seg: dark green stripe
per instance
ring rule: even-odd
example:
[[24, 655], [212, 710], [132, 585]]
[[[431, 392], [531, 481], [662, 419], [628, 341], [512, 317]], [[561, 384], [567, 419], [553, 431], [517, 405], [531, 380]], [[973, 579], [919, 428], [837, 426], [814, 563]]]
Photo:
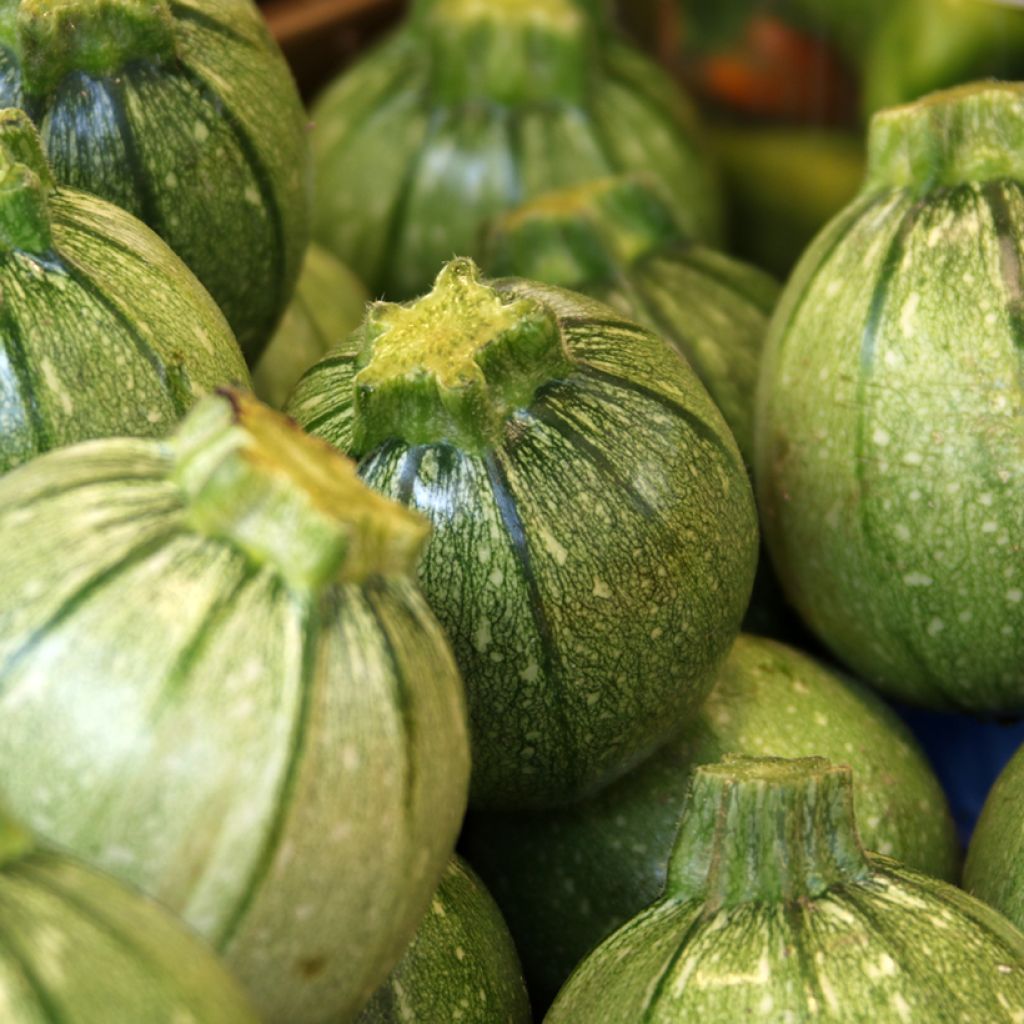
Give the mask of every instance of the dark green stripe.
[[125, 178], [133, 184], [138, 196], [140, 207], [140, 217], [150, 228], [163, 237], [165, 233], [165, 226], [152, 187], [150, 172], [141, 159], [136, 140], [134, 129], [129, 120], [127, 112], [126, 93], [129, 87], [127, 76], [123, 74], [94, 80], [97, 87], [106, 91], [110, 101], [110, 106], [124, 147], [126, 168]]
[[633, 336], [642, 336], [649, 333], [625, 317], [619, 319], [603, 318], [598, 318], [585, 315], [578, 316], [563, 316], [558, 318], [559, 326], [564, 330], [582, 329], [589, 334], [613, 332]]
[[244, 125], [216, 91], [195, 69], [186, 65], [179, 65], [182, 76], [190, 82], [204, 98], [218, 119], [228, 126], [255, 179], [273, 234], [273, 240], [269, 254], [273, 287], [273, 301], [270, 305], [274, 310], [284, 309], [285, 261], [289, 246], [282, 213], [272, 177], [260, 157], [257, 142], [250, 137]]
[[708, 923], [714, 919], [714, 915], [705, 916], [701, 913], [697, 913], [685, 930], [679, 937], [676, 951], [670, 956], [649, 995], [646, 1003], [643, 1008], [643, 1015], [638, 1024], [656, 1024], [662, 1017], [657, 1012], [659, 1003], [669, 984], [676, 968], [684, 957], [693, 955], [692, 947], [698, 934]]
[[814, 911], [812, 901], [786, 901], [781, 907], [783, 916], [789, 925], [789, 935], [795, 955], [799, 965], [798, 975], [812, 991], [812, 995], [820, 1007], [827, 1004], [819, 980], [813, 957], [807, 950], [804, 933], [806, 916]]
[[1020, 350], [1024, 351], [1024, 276], [1019, 246], [1019, 237], [1014, 227], [1012, 213], [1004, 188], [1004, 184], [998, 181], [990, 181], [983, 186], [983, 195], [988, 206], [997, 232], [1000, 254], [1001, 275], [1006, 296], [1006, 306], [1014, 344]]
[[210, 14], [182, 4], [173, 2], [169, 5], [174, 19], [193, 23], [198, 27], [246, 46], [250, 49], [255, 49], [251, 40], [235, 29], [232, 25], [217, 20]]
[[[403, 673], [395, 644], [385, 615], [380, 606], [380, 598], [385, 586], [379, 582], [367, 585], [364, 589], [366, 604], [375, 622], [385, 654], [391, 669], [393, 699], [401, 726], [405, 756], [405, 770], [403, 778], [403, 806], [407, 813], [412, 811], [416, 781], [416, 759], [415, 746], [418, 740], [408, 682]], [[391, 611], [403, 611], [399, 602], [392, 602]]]
[[329, 369], [341, 366], [350, 366], [355, 363], [358, 358], [358, 353], [340, 353], [334, 352], [320, 359], [316, 364], [316, 368], [319, 370]]
[[[143, 482], [167, 482], [166, 471], [156, 471], [151, 473], [143, 473], [126, 476], [122, 474], [111, 476], [98, 474], [94, 477], [69, 483], [58, 483], [40, 490], [18, 506], [22, 509], [68, 494], [97, 485]], [[175, 498], [173, 502], [169, 497], [169, 507], [180, 506], [180, 501]], [[132, 521], [137, 521], [139, 517], [137, 512], [132, 517]], [[115, 523], [124, 521], [119, 518], [111, 521]]]
[[[662, 394], [646, 386], [582, 363], [575, 368], [577, 374], [612, 387], [631, 392], [659, 406], [675, 418], [682, 420], [698, 438], [717, 450], [746, 478], [747, 473], [739, 453], [729, 446], [724, 435], [673, 398]], [[601, 397], [599, 393], [593, 392], [596, 397]]]
[[231, 587], [220, 594], [202, 617], [197, 629], [190, 639], [184, 643], [175, 661], [163, 682], [158, 701], [152, 712], [151, 726], [155, 726], [165, 712], [169, 711], [174, 698], [178, 696], [209, 641], [222, 626], [224, 621], [233, 610], [240, 596], [260, 575], [260, 568], [249, 561], [241, 559], [241, 574]]
[[[263, 841], [263, 845], [244, 890], [240, 893], [237, 903], [228, 915], [219, 932], [210, 939], [212, 945], [223, 953], [237, 934], [271, 872], [276, 855], [285, 833], [287, 819], [293, 809], [292, 799], [299, 777], [309, 729], [322, 625], [317, 604], [313, 602], [305, 608], [301, 626], [304, 642], [299, 682], [301, 691], [300, 703], [293, 729], [287, 763], [271, 820]], [[276, 597], [287, 602], [293, 600], [282, 585]]]
[[520, 205], [526, 201], [527, 197], [525, 192], [522, 169], [524, 165], [523, 148], [523, 138], [521, 118], [513, 115], [512, 111], [506, 108], [500, 108], [505, 115], [505, 124], [511, 168], [514, 170], [516, 178], [514, 194], [507, 196], [509, 208]]
[[47, 989], [33, 969], [29, 965], [29, 959], [21, 948], [4, 929], [2, 913], [0, 916], [0, 950], [6, 950], [8, 956], [25, 980], [43, 1015], [52, 1024], [74, 1024], [71, 1020], [65, 1017], [59, 1007], [51, 998]]
[[336, 420], [340, 420], [341, 416], [337, 411], [335, 406], [328, 405], [327, 410], [300, 424], [303, 430], [308, 434], [315, 435], [324, 426], [331, 423]]
[[[658, 512], [636, 488], [630, 479], [622, 475], [608, 457], [582, 433], [564, 419], [549, 405], [536, 402], [533, 407], [520, 414], [532, 419], [555, 432], [588, 461], [598, 474], [605, 477], [612, 486], [626, 495], [634, 506], [639, 514], [648, 518], [655, 518]], [[556, 397], [549, 394], [549, 398]]]
[[90, 274], [76, 262], [65, 256], [64, 261], [65, 272], [82, 290], [86, 292], [118, 322], [127, 338], [132, 342], [137, 352], [150, 367], [164, 389], [177, 416], [182, 417], [190, 407], [179, 387], [175, 387], [169, 379], [168, 368], [162, 357], [142, 333], [138, 321], [130, 318], [110, 296], [88, 275]]
[[9, 654], [6, 660], [0, 667], [0, 700], [4, 693], [4, 680], [38, 644], [48, 639], [51, 632], [60, 625], [99, 591], [119, 576], [140, 564], [183, 531], [178, 526], [172, 526], [137, 547], [128, 551], [113, 565], [100, 572], [85, 582], [58, 607], [46, 622], [37, 627], [18, 648]]
[[0, 341], [15, 376], [20, 400], [29, 420], [34, 448], [37, 453], [52, 449], [55, 445], [55, 439], [44, 417], [39, 401], [39, 385], [29, 364], [28, 354], [25, 348], [20, 328], [8, 303], [4, 302], [4, 310], [2, 322], [3, 335]]
[[396, 495], [396, 499], [404, 505], [410, 506], [412, 501], [415, 483], [419, 473], [426, 450], [426, 446], [417, 446], [407, 450], [399, 474]]
[[511, 491], [506, 470], [496, 452], [491, 451], [484, 455], [483, 459], [495, 504], [505, 530], [508, 536], [526, 588], [529, 608], [541, 649], [541, 667], [550, 697], [549, 707], [558, 718], [565, 741], [564, 751], [567, 758], [565, 778], [567, 790], [574, 788], [579, 774], [575, 758], [576, 740], [560, 688], [560, 661], [533, 564], [523, 522], [519, 514], [516, 501]]

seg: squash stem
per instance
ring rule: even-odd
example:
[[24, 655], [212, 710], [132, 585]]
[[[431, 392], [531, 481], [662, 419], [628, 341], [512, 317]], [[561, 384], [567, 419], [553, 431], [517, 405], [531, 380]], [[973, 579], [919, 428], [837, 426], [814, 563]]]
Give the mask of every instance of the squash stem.
[[363, 340], [355, 377], [353, 449], [358, 456], [393, 438], [412, 444], [449, 442], [470, 451], [482, 452], [498, 442], [506, 422], [515, 410], [528, 404], [539, 387], [570, 372], [573, 364], [564, 346], [555, 315], [529, 298], [508, 300], [481, 279], [477, 267], [468, 259], [457, 259], [441, 270], [432, 293], [407, 306], [382, 303], [371, 306], [363, 327]]
[[232, 542], [258, 564], [271, 564], [297, 591], [316, 592], [332, 581], [361, 582], [374, 575], [414, 574], [429, 528], [424, 519], [368, 489], [357, 477], [355, 464], [325, 443], [303, 433], [292, 421], [242, 392], [224, 391], [199, 403], [170, 441], [175, 463], [174, 476], [185, 495], [187, 520], [197, 531]]
[[18, 251], [42, 256], [53, 250], [49, 201], [54, 188], [54, 182], [37, 132], [27, 115], [18, 109], [0, 110], [0, 253]]
[[940, 188], [1007, 178], [1024, 179], [1024, 84], [988, 81], [934, 93], [916, 102], [876, 113], [870, 124], [868, 143], [868, 171], [863, 191], [870, 192], [893, 188], [906, 188], [918, 195]]
[[99, 77], [115, 75], [132, 62], [143, 60], [160, 61], [173, 59], [175, 52], [174, 24], [168, 0], [45, 0], [0, 0], [0, 42], [16, 53], [20, 61], [24, 90], [28, 96], [39, 97], [51, 95], [66, 75], [76, 71]]
[[694, 776], [669, 869], [666, 897], [703, 900], [710, 914], [724, 907], [751, 902], [780, 902], [816, 898], [838, 882], [866, 879], [872, 872], [856, 831], [850, 769], [819, 758], [795, 759], [728, 757], [718, 764], [699, 767]]

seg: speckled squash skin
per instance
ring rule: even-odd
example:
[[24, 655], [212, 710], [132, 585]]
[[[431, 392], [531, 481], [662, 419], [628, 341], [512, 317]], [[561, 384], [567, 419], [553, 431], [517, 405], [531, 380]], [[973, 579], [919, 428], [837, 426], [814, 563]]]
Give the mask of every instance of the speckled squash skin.
[[224, 312], [249, 360], [254, 360], [268, 340], [291, 295], [309, 235], [309, 162], [305, 112], [284, 59], [252, 0], [100, 0], [4, 0], [0, 5], [0, 105], [24, 107], [38, 123], [58, 181], [101, 196], [134, 214], [161, 235], [204, 284]]
[[695, 238], [712, 241], [720, 234], [720, 199], [710, 166], [700, 146], [691, 105], [662, 70], [612, 31], [598, 5], [566, 0], [417, 0], [400, 30], [329, 87], [314, 107], [313, 149], [317, 188], [314, 217], [314, 236], [358, 272], [374, 293], [404, 300], [427, 289], [442, 263], [456, 255], [480, 257], [485, 226], [494, 216], [544, 192], [621, 172], [645, 170], [662, 183], [683, 227]]
[[819, 756], [850, 765], [863, 845], [897, 859], [922, 872], [951, 881], [957, 878], [959, 851], [951, 816], [942, 789], [908, 731], [885, 705], [865, 689], [786, 645], [743, 635], [736, 642], [697, 718], [678, 736], [638, 768], [588, 801], [555, 812], [527, 815], [471, 814], [462, 838], [463, 849], [482, 874], [502, 908], [522, 955], [531, 991], [538, 1005], [547, 1005], [584, 954], [662, 894], [686, 788], [696, 766], [715, 762], [726, 754], [788, 757]]
[[859, 197], [826, 228], [807, 253], [781, 299], [767, 343], [759, 392], [757, 482], [766, 542], [789, 598], [815, 632], [861, 676], [901, 699], [937, 708], [1007, 713], [1024, 709], [1024, 322], [1021, 303], [1024, 226], [1024, 87], [993, 83], [970, 86], [880, 114], [871, 125], [869, 173]]
[[130, 889], [64, 855], [35, 846], [31, 839], [0, 811], [0, 914], [4, 923], [0, 941], [0, 1014], [5, 1024], [141, 1024], [258, 1024], [258, 1019], [235, 981], [201, 942], [167, 911]]
[[253, 371], [253, 387], [259, 398], [276, 408], [282, 407], [301, 376], [333, 346], [350, 334], [360, 323], [369, 297], [363, 285], [349, 269], [318, 244], [309, 245], [293, 298], [277, 330]]
[[357, 1024], [447, 1024], [455, 1019], [462, 1024], [531, 1024], [530, 1004], [516, 950], [501, 913], [477, 876], [460, 857], [451, 858], [430, 906], [409, 948], [388, 979], [357, 1019]]
[[547, 194], [498, 220], [488, 239], [487, 269], [496, 276], [514, 275], [555, 285], [590, 295], [663, 336], [686, 358], [721, 410], [748, 465], [753, 463], [753, 416], [761, 352], [779, 287], [765, 272], [688, 240], [658, 185], [642, 176], [622, 176]]
[[703, 1020], [838, 1024], [1012, 1024], [1024, 1015], [1024, 936], [998, 913], [954, 887], [862, 850], [856, 835], [848, 768], [831, 767], [825, 760], [744, 762], [702, 767], [696, 773], [671, 864], [665, 895], [622, 927], [584, 960], [565, 986], [545, 1020], [546, 1024], [681, 1024]]
[[427, 525], [359, 485], [352, 466], [253, 399], [237, 394], [203, 400], [170, 441], [102, 440], [46, 455], [0, 479], [0, 573], [0, 774], [11, 808], [48, 839], [154, 895], [212, 943], [245, 984], [267, 1024], [329, 1024], [351, 1019], [389, 973], [416, 928], [451, 854], [465, 805], [469, 766], [464, 697], [447, 641], [411, 578]]
[[118, 435], [163, 436], [203, 393], [221, 385], [249, 383], [248, 371], [228, 325], [207, 292], [168, 247], [142, 223], [111, 204], [71, 188], [55, 188], [33, 127], [21, 111], [0, 111], [0, 171], [5, 181], [0, 203], [0, 293], [3, 297], [0, 342], [0, 473], [51, 449], [91, 438]]
[[[748, 599], [757, 551], [757, 529], [746, 471], [727, 426], [693, 373], [661, 339], [602, 305], [564, 290], [514, 279], [485, 285], [469, 261], [454, 261], [441, 274], [433, 294], [407, 307], [381, 305], [360, 331], [305, 375], [287, 409], [307, 430], [360, 457], [360, 474], [370, 486], [425, 514], [435, 527], [419, 571], [424, 592], [451, 639], [468, 690], [473, 746], [472, 801], [479, 806], [549, 806], [582, 797], [630, 768], [691, 719], [737, 632]], [[450, 389], [439, 388], [424, 411], [443, 348], [467, 345]], [[369, 379], [383, 345], [402, 346], [407, 365]]]
[[966, 890], [996, 908], [1020, 928], [1024, 929], [1024, 814], [1024, 751], [1018, 751], [1000, 775], [989, 794], [971, 839], [965, 866], [963, 883]]

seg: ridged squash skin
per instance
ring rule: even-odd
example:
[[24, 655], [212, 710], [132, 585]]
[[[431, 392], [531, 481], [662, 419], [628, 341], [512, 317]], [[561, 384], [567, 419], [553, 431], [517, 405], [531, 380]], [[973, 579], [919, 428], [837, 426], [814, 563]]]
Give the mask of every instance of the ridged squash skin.
[[220, 310], [185, 265], [140, 221], [109, 203], [72, 188], [55, 187], [34, 129], [21, 111], [0, 110], [0, 170], [5, 183], [0, 202], [0, 293], [3, 297], [0, 339], [0, 474], [48, 450], [92, 438], [118, 435], [163, 436], [203, 393], [221, 385], [250, 383], [243, 357]]
[[427, 525], [359, 485], [349, 463], [241, 393], [205, 399], [169, 441], [103, 440], [48, 454], [0, 479], [3, 591], [0, 601], [0, 773], [11, 809], [53, 842], [152, 894], [211, 942], [245, 984], [267, 1024], [327, 1024], [350, 1019], [386, 977], [415, 930], [451, 854], [465, 806], [468, 765], [464, 696], [446, 639], [415, 585], [413, 568]]
[[926, 874], [953, 881], [958, 875], [959, 850], [951, 816], [939, 783], [905, 727], [885, 705], [864, 688], [783, 644], [744, 635], [738, 638], [698, 716], [682, 733], [631, 773], [586, 802], [559, 811], [529, 815], [471, 814], [461, 846], [477, 867], [502, 908], [522, 955], [531, 991], [538, 1005], [548, 1005], [583, 955], [661, 895], [687, 787], [697, 765], [714, 763], [727, 754], [787, 757], [820, 756], [851, 766], [861, 837], [866, 848], [887, 854]]
[[818, 758], [793, 761], [742, 759], [697, 769], [680, 829], [664, 896], [623, 926], [585, 959], [566, 983], [544, 1024], [681, 1024], [701, 1020], [786, 1022], [793, 1024], [1013, 1024], [1024, 1011], [1024, 936], [998, 913], [954, 887], [860, 848], [854, 821], [849, 770]]
[[309, 162], [305, 112], [285, 61], [252, 0], [15, 0], [0, 2], [0, 105], [25, 108], [38, 124], [58, 181], [103, 197], [139, 217], [164, 238], [203, 283], [224, 312], [249, 360], [254, 360], [268, 340], [291, 295], [309, 235]]
[[664, 341], [602, 304], [557, 288], [515, 279], [485, 284], [469, 260], [448, 264], [430, 295], [406, 307], [383, 304], [371, 310], [363, 328], [304, 375], [287, 409], [308, 431], [359, 457], [359, 473], [371, 487], [425, 514], [434, 528], [420, 568], [420, 584], [452, 641], [468, 692], [473, 746], [472, 802], [479, 806], [550, 806], [581, 797], [623, 773], [671, 736], [699, 707], [739, 628], [750, 590], [757, 550], [757, 528], [747, 475], [728, 428], [696, 377]]
[[748, 465], [753, 463], [753, 416], [761, 352], [780, 287], [766, 273], [689, 240], [657, 184], [639, 176], [601, 179], [586, 185], [547, 194], [501, 218], [492, 230], [488, 245], [487, 268], [494, 276], [517, 276], [571, 289], [606, 303], [669, 341], [691, 365], [722, 412]]
[[454, 1019], [463, 1024], [531, 1024], [530, 1004], [516, 950], [500, 911], [471, 867], [456, 855], [448, 864], [428, 911], [421, 922], [413, 941], [385, 983], [357, 1018], [357, 1024], [447, 1024]]
[[789, 599], [823, 641], [862, 677], [899, 699], [937, 708], [1006, 714], [1024, 708], [1024, 325], [1021, 306], [1024, 227], [1024, 87], [988, 82], [933, 96], [917, 104], [879, 114], [872, 123], [868, 174], [862, 192], [816, 239], [786, 288], [770, 330], [759, 389], [757, 485], [766, 542]]
[[237, 983], [198, 939], [166, 910], [130, 889], [60, 853], [35, 846], [30, 837], [0, 812], [0, 914], [4, 923], [0, 943], [0, 1010], [4, 1024], [141, 1024], [258, 1024], [258, 1020]]
[[682, 225], [693, 237], [712, 242], [720, 232], [720, 200], [709, 162], [702, 151], [691, 105], [664, 72], [615, 33], [598, 5], [574, 0], [416, 0], [401, 28], [327, 89], [314, 107], [315, 237], [358, 272], [374, 293], [404, 300], [427, 289], [442, 263], [456, 255], [480, 258], [484, 229], [491, 218], [547, 191], [622, 172], [644, 170], [662, 182]]
[[274, 335], [252, 372], [254, 392], [264, 401], [276, 408], [282, 407], [304, 372], [359, 325], [369, 298], [365, 288], [352, 271], [314, 242], [309, 246], [294, 295]]
[[1004, 769], [990, 791], [972, 836], [965, 865], [963, 883], [966, 890], [997, 909], [1020, 928], [1024, 929], [1024, 815], [1024, 752], [1018, 751]]

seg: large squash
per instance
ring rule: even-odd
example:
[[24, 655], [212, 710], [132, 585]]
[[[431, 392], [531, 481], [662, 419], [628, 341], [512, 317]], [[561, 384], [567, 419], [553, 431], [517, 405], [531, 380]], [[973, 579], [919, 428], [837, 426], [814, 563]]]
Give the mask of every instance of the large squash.
[[111, 204], [80, 191], [55, 184], [32, 125], [24, 113], [9, 108], [0, 115], [0, 473], [47, 450], [83, 440], [114, 435], [163, 436], [201, 395], [220, 385], [249, 383], [248, 371], [231, 331], [213, 301], [181, 261], [142, 223]]
[[757, 525], [747, 473], [728, 428], [692, 371], [663, 340], [603, 305], [560, 289], [520, 280], [484, 283], [472, 262], [458, 259], [444, 268], [431, 295], [407, 306], [377, 304], [361, 329], [305, 375], [288, 408], [307, 429], [360, 458], [360, 474], [372, 487], [428, 515], [435, 528], [419, 572], [426, 596], [451, 638], [468, 689], [473, 743], [472, 798], [477, 805], [550, 805], [570, 801], [598, 788], [642, 759], [692, 717], [734, 639], [749, 597], [757, 548]]
[[481, 254], [482, 230], [491, 217], [541, 193], [625, 171], [645, 170], [662, 183], [684, 229], [695, 238], [714, 239], [719, 232], [720, 211], [716, 185], [698, 142], [691, 108], [676, 86], [655, 65], [611, 30], [598, 2], [578, 0], [416, 0], [402, 28], [328, 88], [314, 108], [313, 148], [316, 173], [315, 236], [366, 280], [373, 292], [404, 299], [427, 289], [445, 259]]
[[411, 577], [428, 527], [420, 518], [363, 488], [344, 459], [253, 400], [239, 394], [206, 398], [169, 441], [105, 440], [50, 453], [0, 479], [0, 777], [13, 810], [52, 841], [151, 893], [212, 942], [246, 983], [263, 1018], [278, 1024], [332, 1024], [351, 1018], [388, 974], [415, 930], [454, 846], [465, 804], [468, 764], [463, 693], [447, 642]]
[[308, 237], [308, 163], [305, 113], [286, 64], [252, 0], [1, 0], [0, 5], [0, 105], [24, 107], [39, 125], [57, 180], [108, 199], [142, 219], [168, 242], [219, 303], [248, 358], [253, 359], [268, 339], [291, 294]]
[[759, 392], [757, 478], [766, 543], [790, 600], [820, 637], [860, 675], [898, 698], [939, 708], [1003, 712], [1024, 710], [1024, 378], [1021, 373], [1024, 336], [1024, 86], [985, 82], [878, 114], [872, 123], [868, 174], [859, 197], [824, 230], [806, 254], [780, 300], [767, 343]]

